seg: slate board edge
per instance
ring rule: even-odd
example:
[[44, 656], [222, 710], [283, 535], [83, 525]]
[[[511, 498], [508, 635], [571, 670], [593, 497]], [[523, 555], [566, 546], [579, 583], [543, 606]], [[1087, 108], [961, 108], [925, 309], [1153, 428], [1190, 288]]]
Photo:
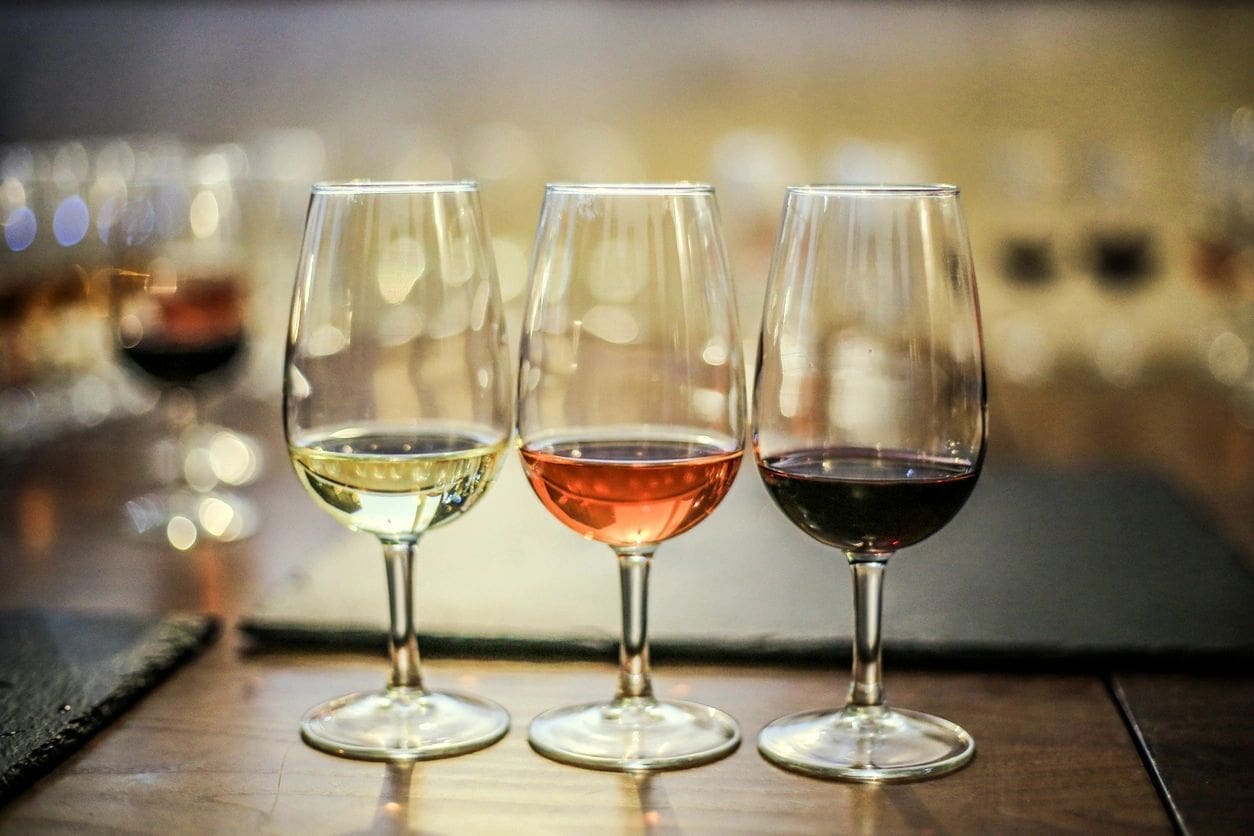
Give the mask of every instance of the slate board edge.
[[[1111, 670], [1180, 671], [1208, 670], [1222, 664], [1254, 662], [1254, 644], [1202, 650], [1179, 647], [1144, 648], [1082, 647], [1031, 645], [934, 643], [886, 640], [884, 651], [886, 665], [932, 669], [1103, 673]], [[764, 636], [758, 638], [730, 640], [723, 638], [651, 639], [651, 654], [654, 660], [726, 664], [756, 664], [823, 667], [850, 662], [850, 640], [846, 637], [806, 639]], [[615, 661], [619, 640], [611, 636], [475, 635], [419, 631], [419, 647], [425, 656], [543, 661]], [[300, 650], [353, 652], [383, 652], [386, 648], [386, 631], [369, 625], [349, 624], [334, 627], [266, 619], [244, 619], [237, 627], [250, 641], [244, 652], [254, 654]]]
[[219, 634], [221, 625], [217, 617], [174, 613], [154, 623], [144, 642], [131, 648], [120, 657], [119, 662], [136, 662], [135, 667], [123, 675], [108, 697], [68, 720], [61, 732], [41, 744], [0, 774], [0, 807], [4, 806], [70, 756], [111, 722], [163, 681], [184, 662], [214, 642]]

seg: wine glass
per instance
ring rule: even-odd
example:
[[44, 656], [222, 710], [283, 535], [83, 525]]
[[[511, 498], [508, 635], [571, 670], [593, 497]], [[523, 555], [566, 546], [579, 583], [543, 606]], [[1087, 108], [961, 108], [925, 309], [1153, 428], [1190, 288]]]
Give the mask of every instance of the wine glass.
[[775, 720], [759, 734], [759, 752], [780, 767], [812, 775], [868, 782], [900, 781], [939, 775], [963, 766], [975, 752], [971, 736], [951, 722], [914, 711], [887, 707], [882, 686], [880, 621], [883, 573], [889, 556], [939, 531], [959, 511], [975, 486], [984, 456], [986, 413], [981, 331], [974, 273], [956, 187], [930, 186], [809, 186], [789, 188], [768, 284], [754, 389], [752, 431], [758, 470], [776, 504], [796, 526], [822, 543], [843, 551], [852, 569], [855, 611], [852, 680], [844, 708], [809, 711]]
[[512, 431], [511, 371], [494, 263], [475, 182], [356, 182], [313, 187], [292, 306], [283, 395], [286, 438], [295, 472], [316, 503], [347, 528], [376, 536], [382, 544], [390, 608], [390, 675], [385, 689], [342, 696], [312, 708], [302, 719], [302, 736], [309, 745], [334, 754], [368, 760], [399, 761], [430, 759], [474, 751], [494, 743], [508, 731], [510, 717], [499, 705], [476, 696], [427, 690], [422, 679], [413, 614], [412, 576], [416, 547], [425, 531], [458, 518], [478, 502], [496, 475]]
[[[202, 184], [192, 187], [180, 176], [172, 174], [130, 184], [104, 212], [112, 264], [108, 271], [110, 314], [116, 351], [126, 368], [157, 388], [176, 435], [171, 444], [173, 485], [130, 500], [126, 509], [138, 534], [161, 533], [174, 547], [186, 550], [202, 539], [229, 541], [250, 536], [258, 518], [250, 502], [218, 484], [222, 480], [207, 451], [212, 439], [227, 432], [204, 422], [201, 401], [241, 366], [246, 350], [249, 273], [233, 207], [213, 187]], [[235, 440], [254, 464], [259, 454], [255, 445]]]
[[685, 532], [707, 517], [727, 492], [738, 469], [744, 448], [745, 385], [734, 303], [713, 189], [707, 185], [549, 185], [542, 206], [521, 347], [517, 425], [523, 466], [531, 486], [547, 510], [578, 535], [610, 545], [617, 557], [621, 583], [623, 631], [617, 692], [613, 700], [553, 709], [535, 718], [528, 733], [533, 748], [552, 759], [584, 767], [627, 771], [680, 768], [712, 761], [732, 752], [741, 740], [737, 723], [723, 711], [696, 703], [657, 700], [651, 687], [647, 635], [647, 584], [653, 553], [661, 542]]

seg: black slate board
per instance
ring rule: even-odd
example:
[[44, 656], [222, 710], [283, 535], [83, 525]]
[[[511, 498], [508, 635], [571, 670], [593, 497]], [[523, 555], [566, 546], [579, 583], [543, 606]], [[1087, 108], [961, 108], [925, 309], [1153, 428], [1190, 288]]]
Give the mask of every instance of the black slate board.
[[1239, 671], [1216, 665], [1210, 676], [1120, 672], [1111, 678], [1111, 688], [1174, 824], [1181, 834], [1249, 833], [1254, 824], [1254, 678], [1247, 668]]
[[[1241, 555], [1166, 483], [1145, 472], [1055, 470], [989, 464], [966, 508], [938, 535], [891, 558], [885, 591], [885, 653], [890, 664], [1040, 669], [1177, 668], [1227, 660], [1254, 661], [1254, 577]], [[426, 652], [453, 655], [613, 658], [618, 619], [617, 570], [607, 546], [581, 540], [544, 513], [513, 462], [480, 505], [463, 520], [428, 534], [419, 548], [417, 621]], [[752, 467], [744, 467], [726, 500], [705, 523], [658, 549], [651, 582], [650, 627], [656, 656], [721, 661], [827, 663], [847, 659], [852, 616], [849, 574], [843, 556], [797, 531], [773, 505]], [[379, 545], [366, 535], [344, 535], [240, 624], [259, 646], [382, 647], [386, 609]]]
[[156, 617], [29, 609], [0, 611], [0, 806], [58, 764], [170, 673], [175, 667], [211, 642], [218, 633], [218, 622], [211, 617], [191, 615]]

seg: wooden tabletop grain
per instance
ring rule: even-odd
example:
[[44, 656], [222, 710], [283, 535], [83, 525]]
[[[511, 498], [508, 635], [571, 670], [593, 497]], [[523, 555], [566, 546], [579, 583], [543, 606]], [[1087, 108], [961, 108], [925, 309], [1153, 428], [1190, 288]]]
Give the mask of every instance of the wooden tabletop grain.
[[[514, 722], [500, 743], [471, 755], [404, 766], [342, 760], [303, 745], [296, 724], [305, 709], [326, 697], [381, 685], [386, 661], [377, 655], [251, 649], [232, 625], [283, 578], [328, 529], [277, 457], [249, 493], [263, 502], [268, 521], [250, 541], [179, 551], [126, 536], [119, 503], [146, 483], [137, 462], [161, 425], [152, 417], [101, 427], [5, 458], [0, 499], [0, 604], [148, 613], [191, 611], [218, 613], [226, 626], [217, 643], [177, 672], [0, 812], [0, 832], [410, 833], [687, 833], [1172, 832], [1223, 832], [1251, 821], [1239, 794], [1218, 818], [1201, 808], [1185, 826], [1155, 783], [1162, 770], [1195, 779], [1204, 768], [1175, 751], [1157, 771], [1126, 712], [1128, 699], [1143, 699], [1159, 681], [1177, 683], [1166, 717], [1145, 713], [1151, 736], [1187, 746], [1190, 736], [1177, 721], [1193, 675], [1071, 673], [888, 669], [889, 701], [942, 715], [964, 726], [977, 740], [977, 757], [965, 770], [937, 780], [890, 786], [852, 785], [802, 777], [776, 769], [759, 756], [752, 741], [761, 727], [783, 713], [841, 702], [848, 677], [843, 669], [663, 663], [654, 670], [657, 692], [707, 702], [729, 711], [741, 723], [746, 741], [732, 757], [703, 767], [642, 777], [590, 771], [553, 763], [530, 751], [525, 734], [530, 717], [555, 705], [607, 696], [615, 674], [608, 664], [426, 658], [428, 685], [482, 693], [506, 706]], [[271, 409], [244, 405], [229, 412], [256, 429], [273, 455], [280, 451]], [[1216, 732], [1213, 743], [1240, 760], [1250, 749], [1248, 714]], [[1219, 679], [1224, 692], [1250, 694], [1249, 681]], [[1231, 699], [1228, 714], [1244, 711], [1249, 700]]]

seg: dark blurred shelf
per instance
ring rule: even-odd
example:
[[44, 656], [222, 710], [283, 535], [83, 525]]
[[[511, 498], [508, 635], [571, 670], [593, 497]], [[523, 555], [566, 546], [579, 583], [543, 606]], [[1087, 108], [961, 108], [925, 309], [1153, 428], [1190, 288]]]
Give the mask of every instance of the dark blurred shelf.
[[1027, 387], [993, 377], [989, 384], [990, 446], [1005, 461], [1074, 469], [1128, 467], [1156, 474], [1170, 483], [1232, 542], [1249, 566], [1254, 569], [1254, 425], [1243, 424], [1235, 411], [1230, 390], [1203, 376], [1202, 371], [1171, 366], [1148, 368], [1136, 383], [1123, 389], [1082, 370], [1068, 368], [1044, 385]]

